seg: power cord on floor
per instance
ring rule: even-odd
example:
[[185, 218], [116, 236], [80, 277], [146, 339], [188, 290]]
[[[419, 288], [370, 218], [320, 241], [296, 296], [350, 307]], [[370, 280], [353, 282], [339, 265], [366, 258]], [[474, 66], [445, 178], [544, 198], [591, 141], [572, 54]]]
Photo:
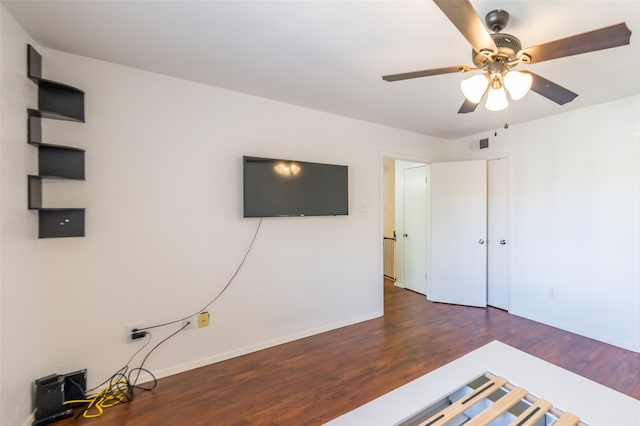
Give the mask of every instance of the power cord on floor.
[[[144, 336], [148, 336], [147, 342], [130, 357], [126, 364], [109, 378], [97, 386], [87, 391], [85, 395], [87, 399], [65, 401], [65, 404], [86, 404], [84, 410], [78, 412], [76, 417], [93, 418], [101, 416], [105, 409], [119, 404], [134, 401], [134, 390], [151, 391], [157, 386], [157, 378], [148, 370], [144, 366], [150, 355], [161, 345], [191, 325], [189, 320], [178, 329], [159, 342], [147, 353], [138, 367], [130, 368], [133, 359], [139, 354], [150, 344], [152, 335], [149, 330], [174, 324], [184, 322], [184, 318], [190, 318], [205, 310], [219, 299], [229, 287], [243, 266], [254, 245], [263, 220], [261, 217], [250, 244], [237, 268], [220, 292], [201, 309], [188, 316], [172, 321], [143, 328], [137, 328], [137, 332], [144, 332]], [[142, 372], [151, 376], [152, 382], [151, 386], [142, 386], [137, 384]], [[131, 378], [135, 373], [135, 378]]]
[[[153, 390], [157, 385], [157, 380], [153, 373], [144, 367], [145, 364], [151, 354], [161, 345], [185, 329], [190, 323], [186, 323], [180, 328], [159, 342], [147, 353], [138, 367], [130, 368], [130, 362], [151, 342], [151, 333], [147, 333], [148, 339], [144, 346], [137, 351], [121, 369], [104, 382], [86, 393], [87, 398], [83, 400], [77, 400], [65, 401], [65, 404], [76, 404], [81, 403], [86, 405], [85, 409], [78, 413], [76, 417], [93, 418], [101, 416], [105, 409], [121, 403], [125, 403], [133, 401], [136, 390], [149, 391]], [[143, 372], [147, 374], [152, 378], [152, 384], [149, 386], [144, 386], [138, 385], [139, 376]], [[99, 392], [94, 390], [102, 388]]]
[[[146, 343], [131, 356], [125, 365], [105, 381], [93, 388], [88, 390], [85, 394], [85, 399], [65, 401], [65, 405], [71, 405], [82, 404], [85, 408], [78, 412], [76, 417], [92, 418], [99, 417], [103, 413], [105, 409], [121, 403], [129, 402], [133, 400], [133, 389], [127, 373], [131, 370], [129, 366], [135, 357], [149, 345], [152, 337], [151, 333], [147, 333], [148, 337]], [[156, 380], [152, 373], [148, 372], [153, 377], [154, 385], [150, 389], [155, 388]]]

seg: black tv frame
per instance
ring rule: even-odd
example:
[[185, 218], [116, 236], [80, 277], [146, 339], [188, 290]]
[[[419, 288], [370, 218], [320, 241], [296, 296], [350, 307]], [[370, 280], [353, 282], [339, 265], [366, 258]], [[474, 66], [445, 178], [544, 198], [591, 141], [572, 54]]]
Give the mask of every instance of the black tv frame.
[[[295, 217], [318, 216], [345, 216], [349, 214], [349, 175], [348, 166], [342, 165], [284, 159], [247, 156], [243, 156], [243, 218], [260, 217]], [[280, 172], [275, 172], [277, 166]]]

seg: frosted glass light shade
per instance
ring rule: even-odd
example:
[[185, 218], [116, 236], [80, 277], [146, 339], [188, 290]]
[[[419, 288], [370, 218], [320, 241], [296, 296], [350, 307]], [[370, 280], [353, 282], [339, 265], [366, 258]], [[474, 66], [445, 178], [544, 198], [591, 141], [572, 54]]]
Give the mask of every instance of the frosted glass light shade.
[[532, 83], [532, 77], [530, 74], [517, 71], [511, 71], [506, 74], [503, 80], [505, 87], [513, 100], [518, 100], [522, 98], [527, 94], [531, 87]]
[[479, 103], [483, 96], [487, 88], [489, 81], [485, 74], [479, 74], [463, 80], [462, 80], [460, 84], [461, 90], [466, 99], [475, 104]]
[[508, 106], [508, 102], [505, 90], [501, 87], [497, 89], [491, 87], [488, 93], [487, 100], [485, 106], [488, 110], [493, 111], [500, 111], [506, 109]]

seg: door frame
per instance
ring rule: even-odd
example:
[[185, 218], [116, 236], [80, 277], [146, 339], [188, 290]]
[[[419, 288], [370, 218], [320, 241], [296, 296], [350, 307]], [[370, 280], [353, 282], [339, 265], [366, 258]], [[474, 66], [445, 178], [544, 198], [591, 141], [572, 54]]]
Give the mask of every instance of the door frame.
[[[384, 200], [384, 186], [383, 182], [384, 176], [384, 159], [389, 158], [398, 161], [404, 161], [414, 163], [417, 165], [428, 165], [432, 163], [432, 160], [422, 157], [414, 157], [391, 152], [379, 152], [379, 164], [378, 168], [379, 172], [379, 194], [380, 200]], [[378, 241], [380, 241], [379, 248], [379, 262], [380, 276], [384, 276], [383, 267], [383, 252], [382, 243], [384, 235], [384, 205], [382, 201], [379, 204], [379, 209], [380, 215], [378, 231], [379, 235]], [[396, 267], [396, 279], [395, 286], [404, 288], [405, 277], [403, 268]], [[401, 244], [396, 244], [396, 265], [404, 264], [404, 252]], [[396, 221], [395, 225], [397, 237], [399, 239], [398, 230], [398, 220], [404, 221], [404, 217], [398, 213], [397, 192], [397, 181], [396, 183], [396, 200], [394, 200], [396, 211], [395, 210]], [[429, 289], [429, 282], [427, 279], [427, 292]], [[427, 232], [429, 232], [429, 227], [427, 223]]]
[[[508, 283], [508, 308], [510, 309], [512, 305], [511, 300], [513, 284], [512, 280], [514, 259], [512, 246], [517, 243], [517, 237], [513, 231], [513, 219], [516, 206], [513, 205], [513, 160], [509, 152], [503, 152], [496, 155], [489, 155], [473, 158], [476, 159], [483, 159], [487, 161], [505, 158], [509, 160], [507, 192], [507, 224], [509, 242], [508, 247], [509, 252], [507, 265]], [[426, 164], [431, 165], [435, 160], [431, 158], [412, 156], [386, 151], [379, 151], [379, 184], [378, 184], [380, 200], [383, 200], [384, 194], [383, 176], [384, 172], [384, 158]], [[380, 216], [378, 230], [380, 244], [379, 245], [379, 262], [380, 276], [384, 276], [383, 267], [383, 253], [382, 244], [384, 233], [383, 214], [384, 216], [384, 205], [380, 201], [379, 206]], [[430, 281], [428, 278], [427, 283], [427, 293], [430, 292]], [[395, 285], [402, 287], [402, 282], [399, 278]], [[427, 231], [430, 238], [430, 227], [428, 223]], [[395, 262], [399, 262], [398, 255]], [[449, 160], [452, 161], [463, 161], [461, 160]], [[398, 215], [396, 211], [396, 221]], [[404, 279], [404, 275], [400, 278]]]

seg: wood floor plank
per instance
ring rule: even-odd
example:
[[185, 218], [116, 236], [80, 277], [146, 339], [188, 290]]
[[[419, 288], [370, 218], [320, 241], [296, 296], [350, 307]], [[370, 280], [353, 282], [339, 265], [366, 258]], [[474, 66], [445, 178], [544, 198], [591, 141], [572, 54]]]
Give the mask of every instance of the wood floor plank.
[[220, 426], [265, 425], [320, 425], [439, 367], [495, 339], [640, 400], [640, 354], [628, 351], [518, 317], [497, 309], [472, 308], [428, 302], [424, 296], [396, 287], [390, 282], [385, 282], [385, 316], [189, 371], [159, 380], [157, 388], [151, 392], [137, 392], [133, 402], [106, 409], [102, 417], [90, 420], [70, 418], [55, 423], [60, 426], [79, 425], [103, 426], [212, 425]]

